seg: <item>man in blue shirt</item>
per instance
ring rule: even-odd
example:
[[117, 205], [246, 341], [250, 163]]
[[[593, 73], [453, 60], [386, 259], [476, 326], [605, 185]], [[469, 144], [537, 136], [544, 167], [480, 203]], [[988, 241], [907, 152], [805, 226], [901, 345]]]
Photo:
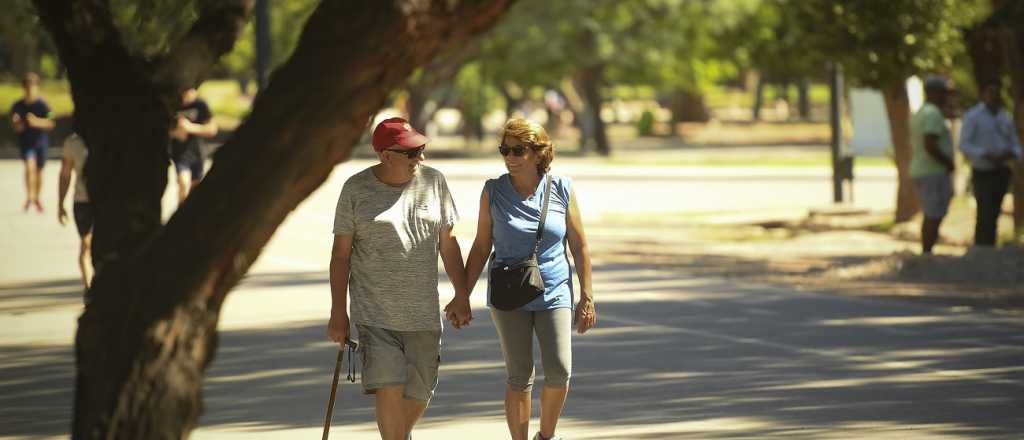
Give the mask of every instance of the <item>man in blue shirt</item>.
[[997, 80], [983, 83], [980, 92], [981, 101], [969, 110], [964, 117], [961, 131], [960, 148], [971, 164], [972, 172], [972, 184], [977, 206], [975, 233], [975, 246], [995, 246], [997, 237], [997, 225], [1003, 200], [1008, 188], [1011, 176], [1010, 162], [1022, 160], [1022, 148], [1014, 122], [1009, 113], [1003, 108], [1000, 94], [1001, 85]]
[[38, 212], [43, 212], [43, 207], [39, 199], [42, 181], [40, 175], [47, 158], [47, 149], [49, 145], [48, 132], [54, 128], [54, 122], [51, 118], [51, 109], [39, 93], [39, 76], [30, 72], [25, 75], [22, 83], [24, 91], [24, 97], [13, 104], [10, 111], [10, 119], [25, 168], [25, 181], [27, 196], [23, 209], [27, 211], [33, 205]]

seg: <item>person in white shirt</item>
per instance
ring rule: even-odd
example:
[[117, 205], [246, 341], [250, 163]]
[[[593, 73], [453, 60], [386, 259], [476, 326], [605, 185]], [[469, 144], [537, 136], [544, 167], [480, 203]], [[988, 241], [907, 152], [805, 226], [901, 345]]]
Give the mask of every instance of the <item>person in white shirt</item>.
[[58, 220], [61, 225], [65, 225], [68, 217], [65, 200], [71, 185], [72, 176], [76, 180], [73, 199], [73, 211], [75, 223], [80, 237], [79, 267], [82, 280], [87, 291], [90, 287], [93, 274], [90, 255], [92, 233], [95, 217], [92, 206], [89, 202], [89, 198], [84, 175], [84, 167], [88, 154], [88, 150], [84, 142], [78, 134], [73, 133], [64, 141], [62, 165], [59, 176], [58, 195]]
[[1001, 84], [997, 81], [990, 81], [983, 84], [980, 91], [981, 102], [972, 107], [963, 118], [960, 141], [960, 148], [970, 163], [972, 170], [972, 186], [977, 205], [977, 212], [974, 241], [976, 246], [992, 246], [996, 244], [998, 219], [1001, 212], [1002, 202], [1007, 191], [1011, 177], [1011, 169], [1009, 165], [1014, 161], [1021, 161], [1024, 156], [1018, 134], [1012, 118], [1003, 106], [1000, 94]]

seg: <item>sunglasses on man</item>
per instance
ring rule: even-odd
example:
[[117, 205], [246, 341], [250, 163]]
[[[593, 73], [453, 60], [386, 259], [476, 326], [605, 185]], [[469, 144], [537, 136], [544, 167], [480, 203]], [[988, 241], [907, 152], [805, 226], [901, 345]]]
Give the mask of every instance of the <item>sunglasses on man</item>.
[[516, 157], [521, 157], [525, 155], [528, 147], [523, 145], [517, 146], [512, 146], [500, 145], [498, 149], [500, 154], [504, 156], [511, 154]]
[[417, 148], [404, 150], [386, 149], [385, 151], [393, 152], [404, 155], [410, 160], [415, 159], [420, 156], [420, 154], [425, 150], [425, 145]]

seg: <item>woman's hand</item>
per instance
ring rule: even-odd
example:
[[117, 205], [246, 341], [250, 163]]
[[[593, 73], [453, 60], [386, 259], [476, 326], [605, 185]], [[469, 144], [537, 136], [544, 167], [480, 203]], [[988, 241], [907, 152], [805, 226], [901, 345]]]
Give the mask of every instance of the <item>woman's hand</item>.
[[574, 323], [579, 334], [583, 334], [596, 325], [597, 320], [596, 309], [593, 300], [589, 297], [582, 297], [578, 303], [575, 310]]
[[470, 304], [468, 298], [464, 298], [457, 295], [454, 299], [449, 302], [444, 308], [445, 313], [447, 318], [456, 329], [461, 329], [469, 326], [473, 318]]

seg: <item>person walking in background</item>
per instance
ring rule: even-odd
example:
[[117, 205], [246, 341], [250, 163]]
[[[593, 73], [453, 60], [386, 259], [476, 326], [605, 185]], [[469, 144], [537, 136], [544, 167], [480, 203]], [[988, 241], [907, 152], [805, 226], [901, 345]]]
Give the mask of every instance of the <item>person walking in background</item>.
[[55, 124], [51, 117], [51, 109], [39, 91], [39, 76], [34, 73], [27, 73], [23, 78], [22, 84], [24, 96], [13, 104], [10, 111], [10, 121], [16, 136], [16, 140], [24, 166], [25, 185], [27, 197], [23, 207], [24, 212], [33, 206], [39, 213], [44, 210], [39, 198], [42, 184], [41, 174], [46, 162], [49, 143], [48, 132], [54, 128]]
[[75, 180], [75, 186], [73, 198], [73, 211], [74, 219], [80, 239], [80, 250], [78, 260], [82, 281], [87, 291], [90, 287], [93, 273], [91, 261], [91, 246], [92, 232], [95, 216], [89, 200], [85, 177], [83, 171], [88, 152], [86, 145], [79, 135], [72, 133], [63, 144], [63, 158], [59, 176], [58, 195], [58, 221], [62, 226], [66, 224], [68, 215], [65, 206], [65, 201], [73, 176]]
[[1001, 84], [997, 81], [990, 81], [982, 84], [980, 92], [980, 102], [971, 108], [964, 117], [960, 137], [960, 149], [971, 164], [971, 181], [977, 208], [974, 241], [976, 246], [995, 246], [997, 239], [997, 228], [1003, 200], [1007, 192], [1011, 178], [1010, 162], [1023, 160], [1022, 148], [1012, 116], [1004, 109], [1000, 94]]
[[[544, 374], [544, 385], [541, 397], [540, 429], [533, 438], [537, 440], [557, 439], [554, 433], [567, 396], [572, 363], [571, 334], [574, 325], [579, 333], [584, 333], [596, 324], [596, 314], [592, 287], [589, 251], [572, 183], [568, 177], [551, 175], [550, 164], [554, 157], [554, 146], [544, 128], [534, 121], [518, 118], [507, 121], [501, 132], [499, 149], [508, 173], [486, 182], [481, 195], [477, 232], [466, 263], [467, 279], [470, 290], [479, 277], [493, 248], [492, 264], [499, 267], [521, 261], [533, 253], [547, 190], [549, 198], [537, 258], [544, 287], [543, 293], [515, 310], [501, 310], [494, 306], [494, 289], [488, 288], [488, 301], [501, 345], [506, 365], [505, 413], [511, 439], [527, 440], [531, 412], [531, 393], [534, 377], [533, 336], [538, 338]], [[465, 296], [457, 295], [445, 309], [449, 320], [458, 328], [467, 325], [471, 317], [468, 291]], [[579, 301], [575, 304], [566, 244], [573, 257], [579, 282]]]
[[458, 215], [444, 176], [437, 170], [421, 164], [428, 139], [414, 130], [405, 119], [391, 118], [381, 122], [373, 132], [372, 144], [381, 162], [350, 177], [343, 186], [337, 205], [334, 230], [335, 237], [330, 266], [332, 306], [327, 332], [329, 338], [343, 345], [349, 337], [350, 327], [347, 299], [351, 295], [351, 323], [355, 324], [363, 360], [362, 383], [365, 393], [374, 394], [378, 426], [383, 440], [406, 440], [428, 405], [438, 381], [441, 327], [437, 267], [439, 253], [457, 296], [468, 296], [461, 250], [452, 232]]
[[952, 173], [955, 168], [950, 130], [946, 124], [946, 116], [951, 110], [947, 104], [947, 99], [953, 91], [952, 84], [945, 78], [938, 75], [927, 78], [924, 85], [926, 102], [911, 119], [911, 132], [912, 154], [910, 171], [923, 215], [921, 230], [922, 253], [930, 254], [939, 237], [939, 228], [948, 211], [949, 204], [953, 196]]
[[204, 161], [201, 150], [200, 139], [209, 139], [215, 137], [219, 128], [212, 118], [212, 113], [207, 103], [199, 97], [196, 88], [191, 87], [182, 92], [181, 105], [177, 112], [175, 122], [170, 130], [170, 155], [175, 168], [178, 187], [178, 199], [179, 205], [198, 184], [204, 176]]

